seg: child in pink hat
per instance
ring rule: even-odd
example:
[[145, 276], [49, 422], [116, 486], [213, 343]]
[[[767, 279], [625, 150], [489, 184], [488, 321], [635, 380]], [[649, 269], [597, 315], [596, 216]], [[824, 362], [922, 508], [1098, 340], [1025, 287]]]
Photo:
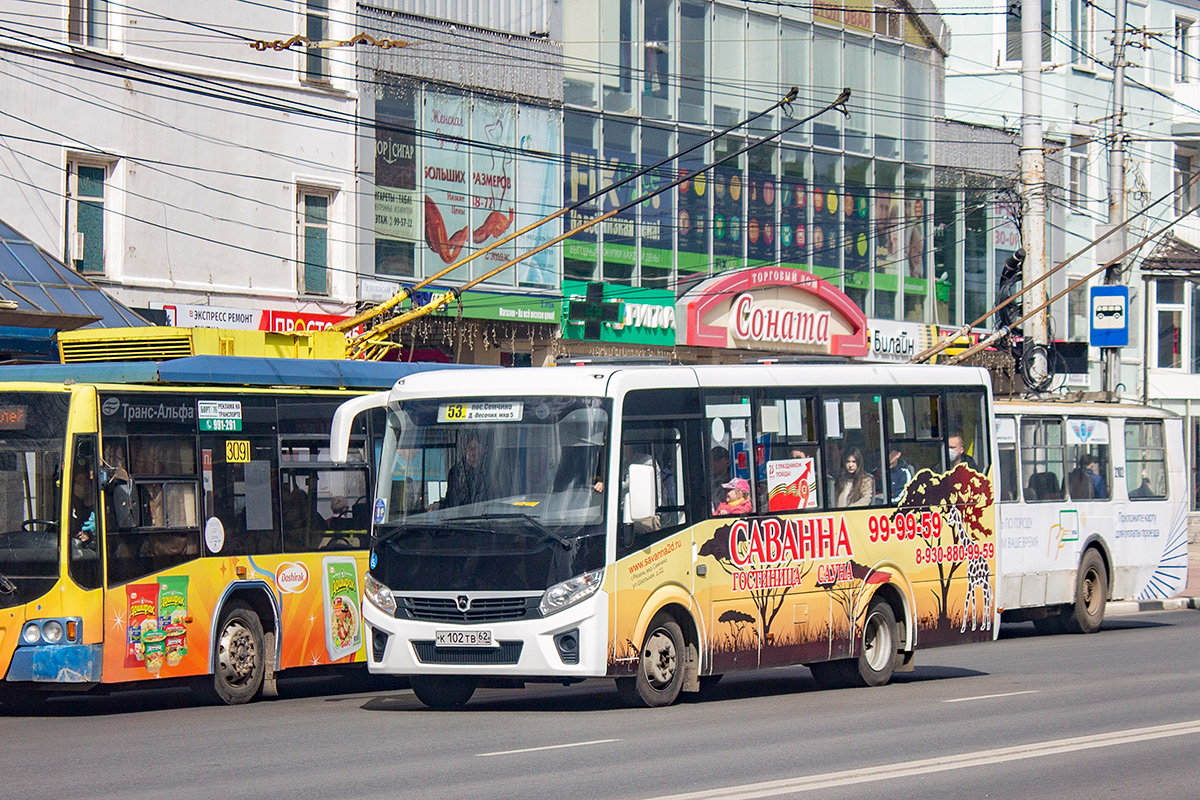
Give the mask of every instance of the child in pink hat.
[[727, 489], [726, 500], [720, 503], [715, 511], [716, 515], [734, 515], [747, 514], [753, 512], [753, 507], [749, 497], [749, 485], [747, 480], [742, 478], [734, 478], [728, 482], [721, 484], [723, 488]]

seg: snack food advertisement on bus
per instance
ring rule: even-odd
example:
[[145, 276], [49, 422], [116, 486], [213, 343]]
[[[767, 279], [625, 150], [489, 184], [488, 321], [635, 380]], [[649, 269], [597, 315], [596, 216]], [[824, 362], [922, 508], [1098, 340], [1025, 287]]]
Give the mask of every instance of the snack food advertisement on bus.
[[323, 559], [324, 592], [327, 651], [331, 660], [336, 661], [354, 655], [362, 644], [362, 631], [359, 619], [358, 606], [359, 590], [356, 559], [351, 556], [328, 556]]

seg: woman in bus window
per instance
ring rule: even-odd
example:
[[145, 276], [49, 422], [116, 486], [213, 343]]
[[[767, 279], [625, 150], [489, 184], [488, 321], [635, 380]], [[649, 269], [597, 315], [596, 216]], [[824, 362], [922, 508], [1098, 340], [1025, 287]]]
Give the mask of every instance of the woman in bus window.
[[870, 506], [874, 494], [874, 481], [871, 475], [865, 472], [863, 466], [863, 455], [861, 449], [853, 448], [846, 456], [843, 471], [835, 483], [835, 490], [836, 506], [841, 507], [853, 507]]

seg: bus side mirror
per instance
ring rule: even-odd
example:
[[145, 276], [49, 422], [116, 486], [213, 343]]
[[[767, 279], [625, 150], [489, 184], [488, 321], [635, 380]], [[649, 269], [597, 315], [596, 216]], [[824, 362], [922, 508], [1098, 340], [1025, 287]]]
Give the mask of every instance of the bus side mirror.
[[653, 465], [631, 464], [628, 468], [629, 472], [628, 493], [627, 505], [630, 521], [636, 522], [649, 520], [654, 517], [657, 505], [655, 469]]

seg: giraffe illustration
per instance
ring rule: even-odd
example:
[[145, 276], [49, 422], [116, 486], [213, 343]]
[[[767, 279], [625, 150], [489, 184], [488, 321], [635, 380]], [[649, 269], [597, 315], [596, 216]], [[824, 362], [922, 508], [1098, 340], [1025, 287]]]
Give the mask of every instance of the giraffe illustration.
[[[972, 631], [976, 630], [980, 627], [986, 631], [991, 629], [992, 621], [991, 609], [992, 601], [991, 572], [987, 561], [981, 557], [969, 557], [968, 562], [967, 579], [968, 583], [963, 613], [963, 619], [960, 633], [965, 633], [969, 617]], [[967, 544], [975, 543], [975, 539], [969, 535], [967, 527], [963, 522], [961, 510], [957, 504], [951, 504], [945, 516], [956, 532], [956, 541]], [[976, 606], [976, 589], [982, 590], [982, 598], [981, 609]]]
[[991, 630], [992, 620], [991, 608], [992, 600], [992, 592], [989, 566], [986, 560], [981, 557], [971, 557], [968, 562], [968, 570], [967, 574], [968, 584], [960, 633], [965, 633], [969, 615], [973, 632], [977, 629], [976, 606], [976, 589], [982, 589], [982, 608], [978, 611], [981, 618], [979, 624], [984, 631]]

